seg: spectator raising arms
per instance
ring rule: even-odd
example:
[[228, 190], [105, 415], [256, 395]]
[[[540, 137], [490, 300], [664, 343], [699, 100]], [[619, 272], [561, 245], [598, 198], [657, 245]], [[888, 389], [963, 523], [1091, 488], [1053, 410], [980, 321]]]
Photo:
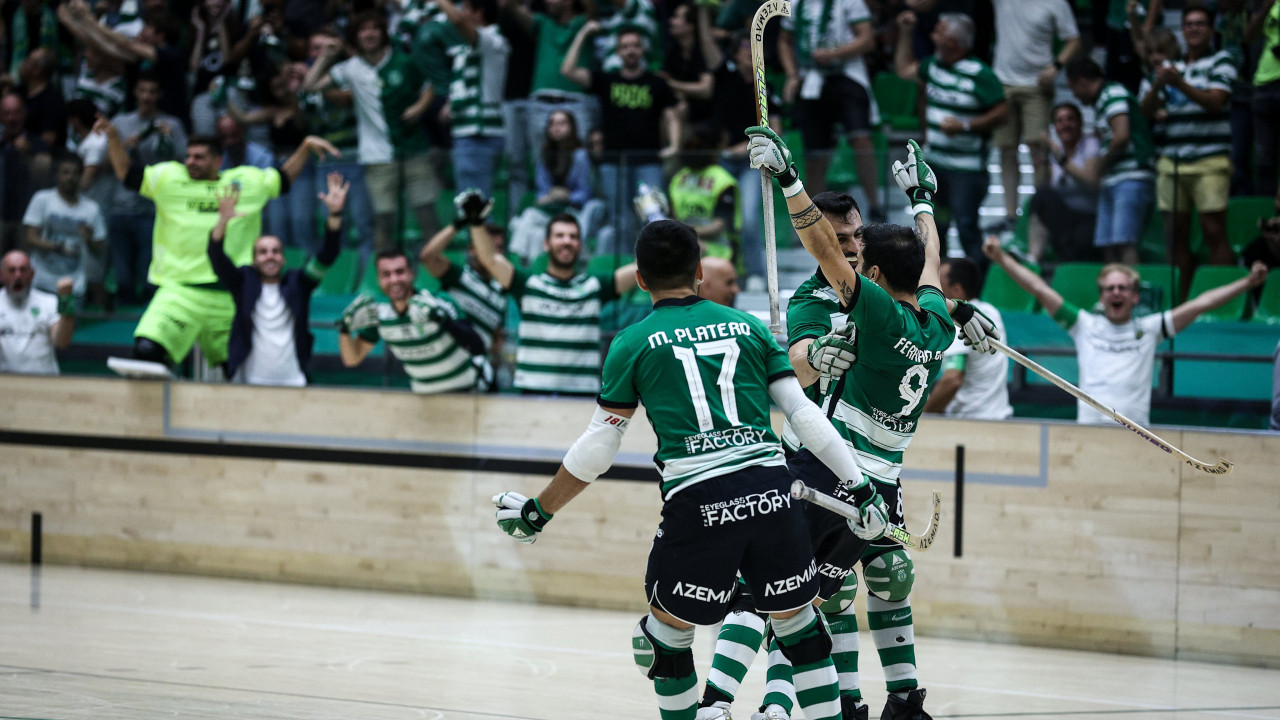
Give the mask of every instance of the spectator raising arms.
[[44, 374], [58, 374], [59, 370], [54, 350], [67, 347], [71, 342], [75, 321], [71, 278], [60, 278], [56, 284], [56, 295], [33, 288], [34, 270], [27, 254], [19, 250], [12, 250], [0, 257], [0, 372]]
[[338, 255], [343, 211], [349, 186], [338, 173], [330, 173], [327, 191], [319, 196], [328, 209], [325, 234], [321, 251], [302, 268], [285, 270], [283, 246], [278, 236], [263, 236], [254, 241], [252, 266], [236, 267], [223, 248], [228, 223], [237, 216], [236, 207], [240, 192], [234, 185], [221, 189], [218, 198], [218, 221], [209, 234], [208, 254], [210, 262], [221, 283], [231, 292], [236, 308], [228, 345], [227, 375], [235, 381], [255, 385], [306, 386], [305, 368], [311, 356], [314, 339], [308, 327], [310, 297]]

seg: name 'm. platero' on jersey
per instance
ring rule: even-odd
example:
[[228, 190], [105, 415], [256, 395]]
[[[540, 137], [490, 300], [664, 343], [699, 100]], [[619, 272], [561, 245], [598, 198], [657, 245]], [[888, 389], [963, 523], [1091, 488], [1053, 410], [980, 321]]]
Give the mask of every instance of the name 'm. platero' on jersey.
[[655, 461], [661, 473], [664, 501], [691, 484], [753, 466], [777, 466], [786, 464], [781, 447], [770, 425], [769, 383], [793, 374], [787, 357], [760, 320], [744, 312], [691, 296], [655, 302], [654, 313], [616, 335], [605, 360], [599, 404], [605, 407], [635, 407], [642, 402], [659, 443]]

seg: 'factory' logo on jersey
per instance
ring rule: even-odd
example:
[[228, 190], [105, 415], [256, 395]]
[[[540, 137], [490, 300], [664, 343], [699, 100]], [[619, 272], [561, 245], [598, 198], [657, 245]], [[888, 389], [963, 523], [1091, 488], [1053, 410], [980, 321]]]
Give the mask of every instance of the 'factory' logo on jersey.
[[700, 506], [700, 511], [703, 517], [705, 527], [722, 525], [771, 513], [783, 508], [790, 508], [792, 499], [789, 494], [782, 493], [777, 490], [770, 490], [763, 493], [756, 493]]
[[729, 429], [710, 431], [685, 437], [686, 452], [692, 454], [722, 450], [729, 448], [749, 446], [770, 441], [765, 431], [742, 427], [729, 428]]

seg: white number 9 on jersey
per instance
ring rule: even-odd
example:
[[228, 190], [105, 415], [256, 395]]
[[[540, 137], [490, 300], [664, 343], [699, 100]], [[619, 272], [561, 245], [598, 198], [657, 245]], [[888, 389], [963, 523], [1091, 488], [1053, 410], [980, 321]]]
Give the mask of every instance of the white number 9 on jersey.
[[[915, 365], [908, 369], [904, 375], [898, 389], [901, 398], [907, 402], [906, 406], [894, 415], [899, 418], [908, 416], [922, 401], [928, 388], [928, 369], [923, 365]], [[913, 380], [919, 380], [919, 387], [913, 386]]]

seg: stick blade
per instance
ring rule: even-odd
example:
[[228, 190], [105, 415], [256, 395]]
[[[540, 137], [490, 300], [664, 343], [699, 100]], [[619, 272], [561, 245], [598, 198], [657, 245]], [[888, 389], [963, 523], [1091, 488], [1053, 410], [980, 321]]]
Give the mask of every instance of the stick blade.
[[1210, 465], [1194, 459], [1187, 460], [1187, 464], [1198, 470], [1215, 475], [1223, 476], [1231, 473], [1235, 464], [1221, 457], [1219, 461], [1216, 465]]

